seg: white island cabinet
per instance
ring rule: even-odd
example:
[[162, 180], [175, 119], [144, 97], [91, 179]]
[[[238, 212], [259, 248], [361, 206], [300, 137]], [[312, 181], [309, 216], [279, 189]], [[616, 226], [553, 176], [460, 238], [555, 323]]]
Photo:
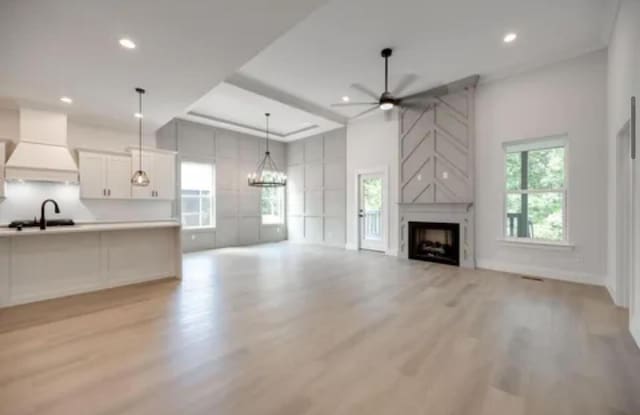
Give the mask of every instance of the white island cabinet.
[[0, 227], [0, 308], [8, 306], [146, 281], [167, 278], [181, 278], [182, 259], [180, 240], [180, 224], [174, 221], [95, 223], [64, 227], [51, 227], [43, 231], [38, 228], [27, 228], [21, 231]]

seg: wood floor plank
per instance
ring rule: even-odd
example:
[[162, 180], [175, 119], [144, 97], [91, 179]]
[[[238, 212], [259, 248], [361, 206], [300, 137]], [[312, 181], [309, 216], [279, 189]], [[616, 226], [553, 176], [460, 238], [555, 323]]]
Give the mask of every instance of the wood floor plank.
[[160, 281], [0, 310], [0, 414], [276, 414], [280, 415], [361, 414], [523, 414], [601, 414], [640, 415], [640, 353], [628, 333], [626, 312], [612, 305], [604, 288], [547, 280], [535, 281], [504, 273], [459, 268], [400, 259], [372, 253], [281, 243], [247, 248], [233, 248], [185, 255], [183, 281]]

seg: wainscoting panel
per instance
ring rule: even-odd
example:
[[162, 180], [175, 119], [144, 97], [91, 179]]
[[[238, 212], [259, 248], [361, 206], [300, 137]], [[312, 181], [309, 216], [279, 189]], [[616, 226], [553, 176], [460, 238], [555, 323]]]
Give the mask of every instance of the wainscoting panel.
[[287, 173], [288, 177], [287, 194], [288, 205], [287, 218], [289, 239], [295, 241], [344, 246], [345, 242], [346, 186], [346, 129], [343, 128], [287, 144], [288, 164]]

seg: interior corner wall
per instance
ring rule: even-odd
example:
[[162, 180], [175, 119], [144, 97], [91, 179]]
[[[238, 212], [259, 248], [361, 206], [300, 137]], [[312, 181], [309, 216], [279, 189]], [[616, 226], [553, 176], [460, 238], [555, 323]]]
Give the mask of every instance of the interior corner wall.
[[[479, 85], [476, 95], [476, 258], [479, 267], [601, 285], [605, 283], [607, 251], [607, 198], [606, 133], [606, 92], [607, 52], [603, 50], [491, 83]], [[507, 141], [549, 136], [567, 133], [569, 142], [568, 158], [568, 212], [569, 242], [575, 245], [572, 249], [507, 244], [503, 242], [504, 154], [502, 144]]]
[[287, 144], [288, 181], [287, 190], [287, 210], [288, 236], [291, 241], [323, 244], [345, 248], [345, 195], [346, 182], [345, 178], [346, 162], [346, 130], [342, 128]]
[[347, 197], [347, 249], [358, 249], [359, 244], [358, 225], [358, 213], [357, 176], [359, 171], [384, 168], [388, 173], [388, 217], [389, 228], [386, 253], [392, 255], [397, 255], [399, 246], [399, 204], [398, 188], [399, 180], [398, 176], [399, 168], [399, 123], [397, 114], [395, 109], [390, 120], [386, 119], [383, 111], [375, 111], [370, 115], [349, 122], [347, 128]]
[[[640, 36], [640, 2], [633, 0], [621, 0], [608, 48], [607, 104], [608, 176], [609, 180], [608, 185], [609, 191], [608, 198], [608, 259], [607, 286], [613, 298], [620, 304], [617, 291], [617, 231], [618, 191], [616, 183], [617, 171], [617, 157], [619, 144], [617, 138], [617, 133], [624, 124], [630, 117], [630, 97], [635, 95], [640, 103]], [[640, 235], [636, 235], [636, 240], [640, 240]]]
[[[178, 152], [176, 194], [180, 195], [180, 161], [197, 161], [215, 163], [216, 191], [216, 228], [183, 230], [183, 250], [187, 252], [200, 250], [278, 241], [286, 239], [286, 225], [263, 225], [261, 221], [261, 189], [247, 186], [247, 174], [255, 169], [265, 151], [266, 141], [262, 138], [183, 120], [175, 119], [158, 131], [156, 138], [158, 147]], [[285, 144], [270, 140], [270, 151], [273, 159], [282, 169], [286, 164]], [[180, 207], [177, 203], [175, 207], [177, 216], [180, 217]]]

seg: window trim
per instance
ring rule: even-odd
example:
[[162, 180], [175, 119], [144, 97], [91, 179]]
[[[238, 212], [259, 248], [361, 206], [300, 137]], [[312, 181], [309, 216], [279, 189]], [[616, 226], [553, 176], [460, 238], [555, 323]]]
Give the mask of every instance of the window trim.
[[[570, 148], [569, 133], [561, 134], [536, 138], [531, 138], [505, 142], [502, 144], [503, 152], [502, 168], [503, 176], [502, 186], [503, 186], [502, 196], [503, 200], [502, 207], [501, 232], [501, 237], [499, 241], [511, 244], [518, 244], [535, 246], [573, 247], [570, 237], [570, 228], [568, 212], [569, 208], [569, 193], [570, 185], [569, 164]], [[563, 226], [563, 238], [559, 240], [554, 240], [541, 238], [521, 237], [511, 237], [507, 236], [508, 225], [507, 214], [507, 199], [509, 194], [526, 194], [545, 193], [561, 193], [563, 196], [563, 210], [562, 214]], [[508, 153], [556, 148], [564, 147], [564, 186], [560, 188], [546, 189], [507, 190], [507, 176], [506, 171]]]
[[[216, 177], [217, 173], [215, 160], [211, 159], [192, 157], [181, 157], [179, 161], [179, 180], [178, 182], [180, 185], [178, 193], [179, 197], [179, 207], [180, 205], [179, 217], [181, 228], [186, 231], [191, 231], [195, 232], [199, 231], [204, 232], [210, 230], [216, 230], [217, 222], [217, 194]], [[212, 166], [212, 187], [211, 196], [213, 225], [197, 226], [186, 226], [183, 222], [182, 199], [182, 164], [185, 163], [208, 164]]]

